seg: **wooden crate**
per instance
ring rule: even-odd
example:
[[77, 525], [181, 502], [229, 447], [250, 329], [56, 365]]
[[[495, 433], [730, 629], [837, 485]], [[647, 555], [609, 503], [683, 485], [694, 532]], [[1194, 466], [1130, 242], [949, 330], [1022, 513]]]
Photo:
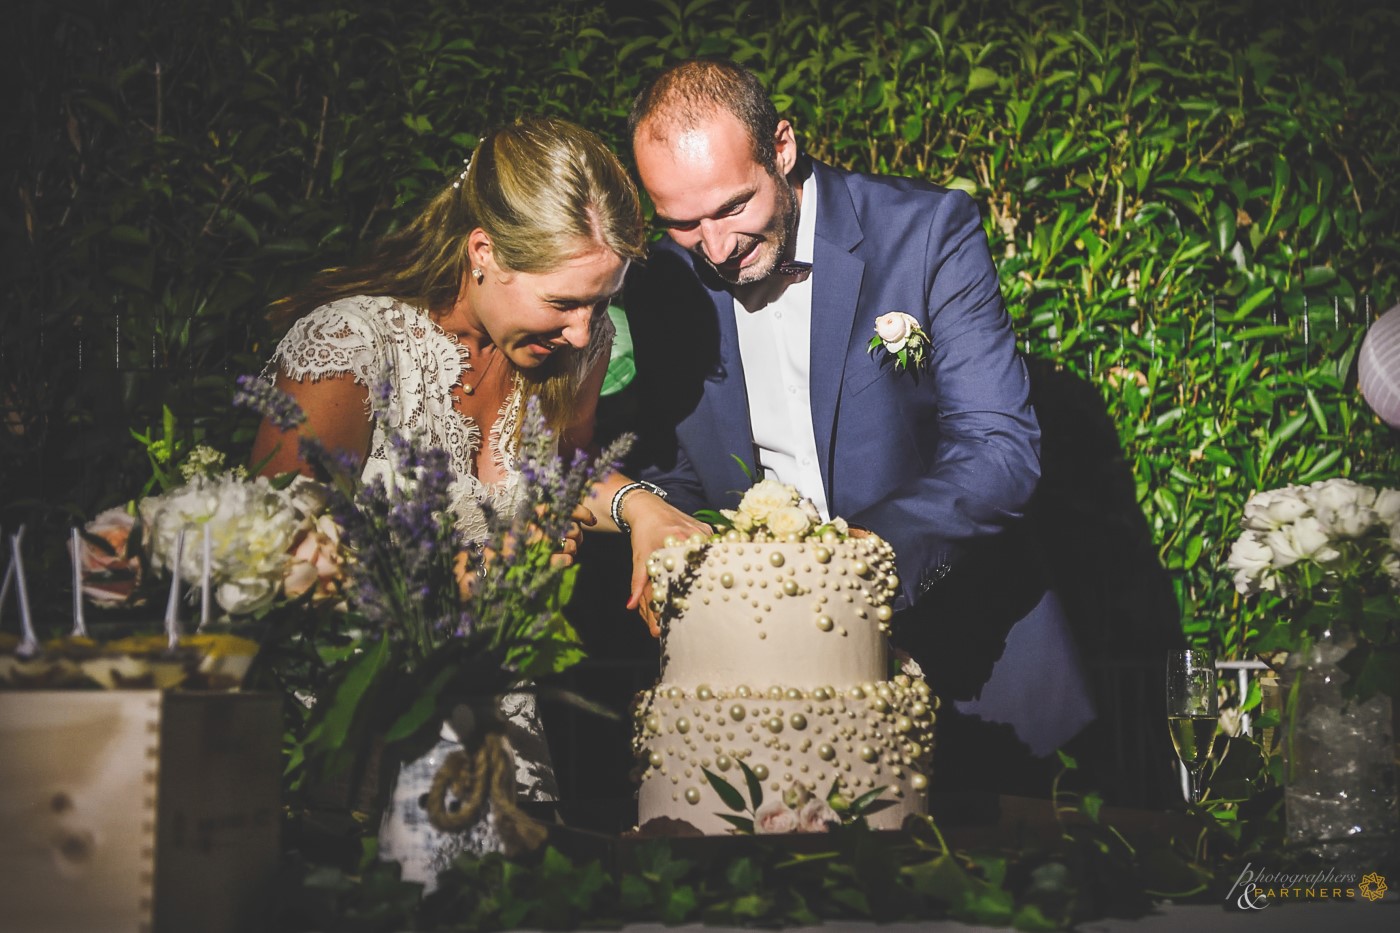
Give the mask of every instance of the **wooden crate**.
[[278, 698], [270, 694], [188, 693], [137, 690], [129, 691], [0, 691], [0, 905], [0, 928], [19, 931], [223, 931], [264, 929], [279, 855], [281, 722]]

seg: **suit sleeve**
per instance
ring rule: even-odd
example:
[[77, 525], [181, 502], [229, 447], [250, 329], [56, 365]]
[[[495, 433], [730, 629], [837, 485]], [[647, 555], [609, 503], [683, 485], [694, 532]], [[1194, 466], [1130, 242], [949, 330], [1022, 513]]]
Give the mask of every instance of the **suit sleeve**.
[[895, 608], [909, 607], [954, 567], [959, 555], [977, 540], [997, 534], [1020, 519], [1039, 479], [1039, 426], [1030, 403], [1027, 371], [1015, 347], [1015, 338], [975, 203], [963, 193], [954, 191], [940, 198], [929, 224], [925, 257], [927, 328], [932, 344], [928, 368], [914, 392], [932, 394], [936, 408], [936, 440], [922, 472], [847, 520], [876, 531], [896, 548], [902, 591]]

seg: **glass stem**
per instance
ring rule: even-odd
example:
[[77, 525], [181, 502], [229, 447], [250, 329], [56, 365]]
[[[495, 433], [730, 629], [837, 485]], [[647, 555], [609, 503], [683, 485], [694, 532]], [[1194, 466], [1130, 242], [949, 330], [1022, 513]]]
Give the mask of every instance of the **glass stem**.
[[1190, 803], [1193, 807], [1200, 802], [1201, 794], [1201, 769], [1187, 768], [1188, 774]]

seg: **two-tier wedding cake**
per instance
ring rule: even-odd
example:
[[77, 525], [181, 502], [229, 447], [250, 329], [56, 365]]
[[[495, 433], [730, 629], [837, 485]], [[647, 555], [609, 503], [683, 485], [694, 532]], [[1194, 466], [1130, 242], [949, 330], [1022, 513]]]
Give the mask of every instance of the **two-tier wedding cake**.
[[733, 829], [720, 814], [730, 812], [705, 774], [707, 770], [739, 789], [746, 785], [739, 761], [759, 780], [769, 799], [811, 794], [824, 799], [835, 785], [846, 800], [855, 800], [878, 788], [888, 805], [868, 817], [872, 828], [897, 828], [909, 813], [924, 813], [937, 700], [917, 673], [891, 671], [886, 637], [897, 581], [892, 547], [874, 535], [852, 536], [841, 520], [826, 521], [790, 487], [767, 479], [746, 492], [738, 510], [723, 513], [733, 526], [710, 540], [699, 539], [657, 551], [650, 562], [654, 606], [662, 621], [662, 664], [659, 684], [639, 695], [634, 707], [633, 746], [640, 766], [639, 823], [662, 817], [684, 821], [711, 835]]

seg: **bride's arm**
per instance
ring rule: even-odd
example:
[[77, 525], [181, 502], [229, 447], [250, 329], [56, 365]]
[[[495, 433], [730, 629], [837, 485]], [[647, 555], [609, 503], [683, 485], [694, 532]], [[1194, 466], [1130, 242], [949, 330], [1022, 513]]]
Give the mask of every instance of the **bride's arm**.
[[372, 435], [372, 423], [366, 410], [369, 391], [349, 373], [330, 374], [318, 379], [295, 380], [279, 369], [275, 385], [300, 405], [307, 419], [302, 429], [282, 430], [266, 419], [261, 423], [253, 444], [249, 463], [260, 466], [260, 474], [271, 476], [288, 472], [298, 472], [311, 476], [315, 473], [299, 451], [299, 439], [303, 429], [330, 450], [348, 452], [362, 462], [367, 455]]
[[[650, 582], [646, 570], [646, 561], [670, 536], [683, 540], [694, 534], [708, 535], [712, 529], [706, 524], [675, 508], [647, 489], [634, 487], [625, 493], [619, 505], [619, 516], [630, 529], [633, 563], [630, 592], [627, 607], [638, 611], [654, 636], [659, 634], [659, 624], [650, 606]], [[601, 360], [590, 371], [580, 388], [579, 403], [573, 423], [564, 433], [565, 448], [588, 449], [592, 444], [598, 401], [607, 366], [607, 355], [603, 354]], [[584, 504], [595, 520], [590, 529], [617, 533], [623, 531], [612, 518], [612, 504], [617, 493], [634, 481], [619, 472], [613, 472], [593, 485]]]

